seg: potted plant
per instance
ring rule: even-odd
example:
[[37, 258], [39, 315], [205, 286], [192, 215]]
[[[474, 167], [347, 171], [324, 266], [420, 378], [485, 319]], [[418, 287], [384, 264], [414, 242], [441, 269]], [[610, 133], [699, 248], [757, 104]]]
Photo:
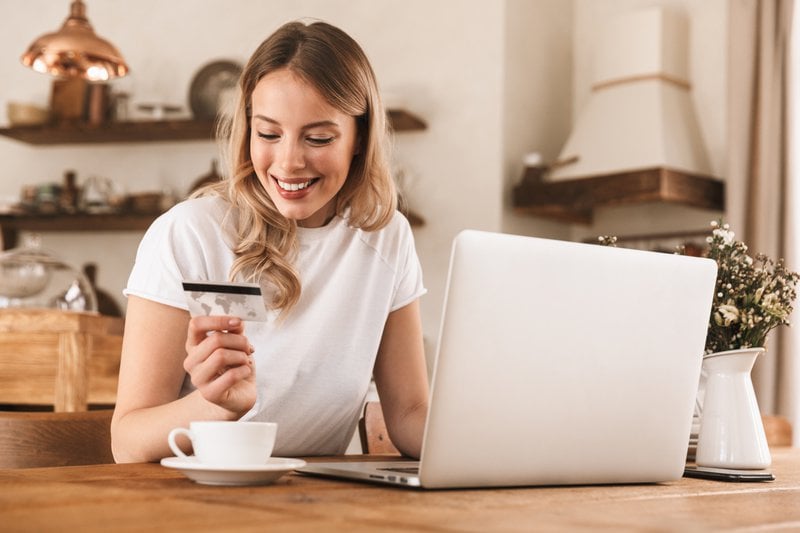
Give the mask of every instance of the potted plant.
[[766, 347], [768, 333], [778, 326], [788, 325], [796, 295], [795, 289], [799, 275], [787, 269], [782, 258], [776, 261], [762, 254], [751, 257], [748, 253], [748, 248], [743, 242], [735, 240], [735, 236], [727, 224], [713, 221], [711, 234], [706, 240], [708, 244], [707, 256], [718, 263], [718, 273], [706, 344], [706, 354], [739, 349]]
[[699, 433], [697, 439], [696, 461], [699, 466], [764, 469], [772, 463], [750, 375], [751, 370], [757, 357], [765, 352], [769, 333], [777, 327], [788, 324], [796, 296], [795, 288], [800, 276], [786, 268], [783, 259], [774, 260], [762, 254], [750, 256], [746, 245], [736, 239], [728, 224], [714, 221], [710, 236], [705, 239], [708, 244], [707, 257], [717, 262], [718, 271], [703, 360], [703, 380], [700, 393]]

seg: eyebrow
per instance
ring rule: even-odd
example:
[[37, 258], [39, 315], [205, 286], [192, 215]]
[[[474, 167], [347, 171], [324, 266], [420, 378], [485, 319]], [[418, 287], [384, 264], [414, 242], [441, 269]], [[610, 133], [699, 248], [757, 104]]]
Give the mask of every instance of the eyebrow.
[[[337, 122], [330, 120], [324, 120], [320, 121], [314, 122], [304, 125], [301, 129], [308, 129], [318, 127], [324, 127], [328, 126], [339, 127], [339, 125]], [[260, 114], [255, 114], [252, 118], [261, 120], [278, 126], [281, 124], [276, 120], [271, 118]]]

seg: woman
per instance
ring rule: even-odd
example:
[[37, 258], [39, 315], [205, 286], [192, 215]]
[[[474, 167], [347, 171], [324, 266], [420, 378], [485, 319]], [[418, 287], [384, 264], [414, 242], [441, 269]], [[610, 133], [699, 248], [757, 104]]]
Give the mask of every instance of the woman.
[[[155, 222], [142, 240], [126, 291], [128, 301], [117, 402], [112, 425], [113, 452], [117, 462], [154, 461], [171, 454], [167, 445], [168, 430], [195, 420], [265, 420], [279, 423], [274, 455], [289, 456], [343, 453], [350, 442], [372, 375], [378, 388], [390, 437], [403, 454], [419, 457], [428, 396], [418, 298], [425, 292], [410, 226], [396, 210], [396, 194], [388, 168], [386, 119], [373, 72], [360, 46], [342, 31], [326, 23], [284, 25], [260, 45], [246, 65], [239, 82], [240, 98], [224, 133], [228, 141], [228, 178], [170, 210]], [[181, 285], [183, 279], [253, 281], [260, 283], [272, 316], [268, 322], [243, 322], [235, 317], [189, 316]]]

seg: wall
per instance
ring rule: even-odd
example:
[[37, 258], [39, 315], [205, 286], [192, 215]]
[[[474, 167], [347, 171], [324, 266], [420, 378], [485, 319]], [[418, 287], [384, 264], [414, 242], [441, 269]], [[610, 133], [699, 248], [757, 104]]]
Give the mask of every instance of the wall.
[[621, 236], [707, 229], [710, 221], [719, 218], [723, 213], [674, 205], [652, 204], [596, 209], [591, 225], [572, 225], [549, 222], [543, 218], [516, 215], [511, 207], [511, 190], [524, 171], [520, 156], [528, 152], [539, 152], [547, 163], [555, 160], [591, 93], [593, 56], [598, 44], [604, 22], [616, 14], [657, 5], [682, 13], [687, 17], [689, 25], [689, 63], [693, 102], [714, 176], [725, 179], [727, 146], [727, 81], [729, 1], [725, 0], [577, 0], [570, 2], [532, 2], [513, 0], [507, 2], [504, 89], [504, 182], [502, 230], [506, 232], [570, 240], [589, 240], [604, 234]]
[[[728, 46], [728, 0], [574, 0], [574, 36], [573, 120], [577, 117], [590, 95], [592, 82], [592, 60], [604, 21], [618, 13], [658, 5], [682, 13], [689, 19], [689, 67], [692, 98], [714, 177], [725, 178], [726, 139], [727, 68]], [[634, 234], [700, 230], [708, 229], [710, 221], [720, 217], [721, 213], [673, 205], [655, 204], [599, 209], [591, 226], [573, 226], [571, 236], [573, 240], [589, 239], [603, 234], [624, 236]]]
[[[190, 0], [121, 2], [116, 0], [90, 0], [87, 13], [97, 32], [118, 45], [131, 65], [132, 74], [114, 84], [133, 93], [135, 102], [159, 101], [186, 105], [193, 74], [207, 62], [225, 57], [243, 62], [264, 37], [285, 21], [302, 17], [320, 18], [341, 26], [360, 42], [372, 60], [388, 102], [408, 108], [429, 122], [427, 131], [401, 134], [396, 137], [396, 164], [408, 174], [407, 192], [413, 208], [428, 221], [415, 234], [429, 292], [422, 300], [424, 328], [429, 350], [437, 338], [451, 240], [460, 229], [473, 228], [575, 240], [607, 233], [620, 234], [703, 228], [717, 215], [706, 211], [661, 205], [598, 210], [593, 226], [572, 226], [512, 213], [509, 191], [522, 175], [521, 155], [538, 150], [548, 162], [556, 158], [589, 92], [592, 48], [603, 19], [617, 12], [660, 3], [683, 11], [690, 17], [693, 95], [714, 171], [724, 177], [727, 0], [506, 0], [499, 2], [480, 0], [272, 0]], [[80, 179], [95, 175], [108, 176], [131, 192], [170, 189], [181, 195], [197, 177], [207, 172], [217, 147], [210, 142], [33, 147], [0, 137], [0, 158], [3, 162], [0, 199], [16, 198], [22, 185], [60, 180], [64, 169], [77, 169]], [[68, 0], [7, 0], [0, 47], [0, 123], [8, 100], [48, 102], [50, 79], [20, 66], [19, 55], [36, 36], [56, 29], [67, 15]], [[120, 299], [141, 233], [44, 234], [44, 245], [75, 265], [91, 261], [99, 263], [99, 283]]]
[[[388, 101], [414, 111], [430, 124], [427, 131], [396, 136], [396, 162], [410, 176], [407, 189], [413, 208], [428, 221], [415, 232], [429, 294], [423, 298], [423, 322], [429, 349], [437, 338], [451, 240], [458, 231], [467, 227], [499, 231], [507, 218], [509, 177], [518, 175], [520, 155], [534, 147], [554, 154], [568, 129], [571, 70], [570, 49], [571, 3], [558, 0], [491, 2], [480, 0], [377, 0], [276, 0], [136, 1], [89, 0], [88, 15], [97, 33], [117, 44], [132, 68], [131, 75], [115, 82], [115, 87], [132, 92], [134, 102], [168, 102], [186, 106], [188, 90], [194, 73], [209, 61], [222, 58], [243, 61], [264, 37], [285, 21], [302, 17], [321, 18], [340, 26], [359, 40], [371, 59]], [[58, 181], [65, 169], [76, 169], [81, 181], [92, 175], [107, 176], [130, 192], [170, 189], [181, 195], [196, 178], [207, 171], [217, 148], [210, 142], [34, 147], [0, 137], [0, 160], [4, 161], [0, 198], [16, 198], [22, 185]], [[69, 2], [48, 0], [10, 0], [0, 37], [0, 122], [7, 101], [31, 101], [44, 105], [48, 102], [50, 79], [20, 66], [19, 56], [36, 36], [56, 29], [66, 17]], [[117, 297], [124, 287], [141, 233], [43, 234], [43, 245], [76, 266], [91, 261], [99, 263], [99, 284]], [[530, 218], [518, 220], [523, 232], [566, 234], [566, 228]]]
[[511, 206], [512, 189], [519, 181], [524, 170], [522, 155], [531, 152], [538, 152], [546, 162], [556, 159], [563, 143], [569, 135], [572, 113], [573, 45], [573, 11], [571, 3], [558, 0], [532, 2], [525, 0], [507, 1], [505, 21], [504, 84], [503, 112], [504, 186], [502, 200], [503, 208], [501, 224], [502, 232], [568, 240], [570, 229], [567, 225], [515, 213]]

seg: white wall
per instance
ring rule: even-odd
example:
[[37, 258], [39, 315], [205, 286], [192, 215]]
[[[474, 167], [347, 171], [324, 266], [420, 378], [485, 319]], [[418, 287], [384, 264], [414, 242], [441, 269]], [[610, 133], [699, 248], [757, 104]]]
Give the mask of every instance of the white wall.
[[[185, 105], [193, 73], [210, 61], [226, 57], [243, 62], [260, 41], [283, 22], [302, 17], [320, 18], [341, 26], [360, 42], [371, 59], [388, 100], [421, 115], [429, 124], [427, 131], [398, 134], [396, 141], [396, 161], [411, 177], [408, 192], [413, 207], [428, 223], [414, 231], [430, 294], [423, 298], [423, 322], [429, 349], [435, 344], [452, 237], [466, 227], [550, 237], [581, 239], [588, 236], [703, 228], [717, 214], [695, 209], [653, 205], [598, 210], [593, 226], [572, 226], [512, 213], [509, 192], [522, 176], [522, 154], [538, 150], [548, 162], [556, 158], [589, 92], [592, 49], [604, 19], [616, 12], [657, 4], [685, 11], [690, 19], [691, 81], [700, 124], [715, 174], [724, 176], [727, 33], [727, 0], [372, 0], [188, 0], [123, 2], [119, 0], [90, 0], [87, 13], [97, 32], [117, 44], [131, 65], [132, 74], [115, 84], [133, 93], [135, 101], [161, 101]], [[169, 188], [181, 194], [199, 176], [207, 172], [217, 147], [210, 142], [35, 147], [0, 137], [0, 159], [3, 163], [0, 197], [17, 196], [22, 185], [58, 181], [65, 169], [76, 169], [82, 179], [94, 174], [111, 178], [132, 193]], [[8, 100], [48, 103], [50, 79], [20, 66], [19, 56], [36, 35], [56, 29], [67, 15], [68, 0], [6, 0], [0, 45], [0, 123]], [[118, 297], [125, 283], [141, 233], [44, 234], [44, 245], [77, 266], [92, 260], [100, 265], [99, 284]]]
[[[338, 25], [356, 37], [369, 55], [388, 99], [402, 104], [428, 121], [428, 131], [397, 135], [396, 160], [412, 177], [408, 193], [414, 208], [428, 223], [415, 231], [429, 293], [423, 300], [424, 327], [429, 347], [436, 342], [451, 239], [460, 230], [468, 227], [499, 231], [507, 219], [530, 234], [566, 232], [566, 227], [528, 218], [515, 221], [507, 212], [509, 186], [521, 173], [520, 154], [533, 149], [555, 154], [568, 131], [571, 70], [571, 2], [560, 0], [513, 1], [455, 0], [272, 0], [187, 0], [122, 2], [118, 0], [92, 0], [87, 3], [89, 18], [97, 32], [117, 44], [131, 66], [132, 74], [114, 84], [133, 93], [134, 100], [185, 104], [193, 74], [209, 61], [227, 57], [244, 62], [260, 41], [283, 22], [302, 17], [320, 18]], [[217, 148], [210, 142], [35, 147], [0, 137], [0, 159], [3, 163], [0, 197], [17, 196], [22, 185], [60, 181], [64, 170], [77, 169], [80, 181], [93, 174], [109, 177], [132, 193], [170, 188], [182, 194], [193, 180], [207, 171]], [[0, 123], [7, 101], [31, 101], [44, 105], [48, 102], [50, 79], [20, 66], [19, 56], [36, 36], [56, 29], [68, 14], [68, 0], [4, 0], [5, 14], [0, 45]], [[44, 244], [72, 264], [99, 263], [99, 285], [118, 296], [125, 284], [141, 233], [43, 234]]]
[[554, 161], [570, 131], [572, 111], [573, 47], [573, 11], [571, 3], [560, 0], [512, 0], [507, 3], [505, 22], [503, 141], [504, 158], [503, 169], [504, 179], [502, 225], [502, 232], [552, 238], [569, 239], [570, 226], [515, 213], [511, 206], [512, 189], [520, 180], [524, 170], [522, 155], [531, 152], [539, 152], [544, 161]]
[[[728, 34], [728, 0], [574, 0], [574, 47], [573, 120], [577, 119], [591, 92], [593, 54], [598, 45], [604, 22], [616, 14], [658, 5], [682, 13], [687, 17], [689, 26], [689, 68], [692, 98], [714, 177], [725, 179], [726, 129]], [[602, 235], [624, 235], [708, 229], [710, 221], [720, 217], [721, 213], [687, 207], [661, 204], [650, 204], [596, 210], [592, 226], [573, 226], [571, 236], [575, 241]]]

